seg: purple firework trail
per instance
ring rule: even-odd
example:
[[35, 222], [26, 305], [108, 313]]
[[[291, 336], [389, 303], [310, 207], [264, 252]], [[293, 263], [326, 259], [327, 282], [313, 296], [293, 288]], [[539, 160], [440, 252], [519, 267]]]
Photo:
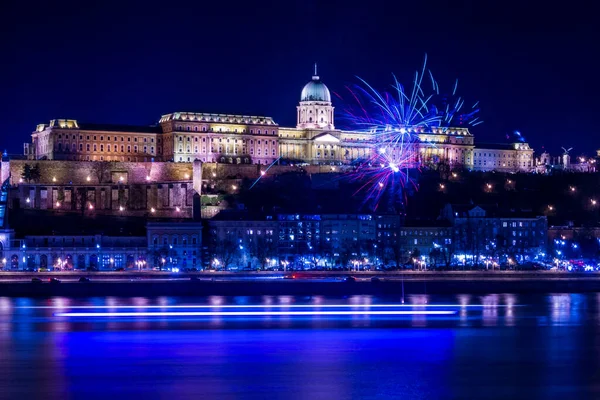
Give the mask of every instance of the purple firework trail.
[[[370, 154], [357, 162], [356, 168], [350, 175], [350, 180], [362, 183], [356, 193], [362, 192], [366, 194], [365, 203], [370, 202], [375, 210], [378, 206], [383, 194], [388, 191], [397, 198], [403, 199], [406, 185], [416, 186], [409, 176], [409, 171], [419, 167], [418, 146], [418, 134], [430, 132], [432, 128], [447, 128], [453, 126], [477, 125], [483, 122], [478, 117], [479, 110], [477, 101], [469, 109], [462, 97], [457, 96], [458, 80], [454, 84], [450, 94], [441, 94], [438, 83], [427, 68], [427, 55], [426, 55], [420, 72], [416, 70], [410, 92], [393, 75], [392, 91], [379, 92], [364, 80], [357, 77], [360, 83], [347, 88], [351, 101], [345, 103], [343, 119], [357, 131], [367, 133], [369, 137], [366, 144], [372, 149]], [[428, 80], [431, 88], [424, 88]], [[426, 74], [430, 78], [424, 81]]]

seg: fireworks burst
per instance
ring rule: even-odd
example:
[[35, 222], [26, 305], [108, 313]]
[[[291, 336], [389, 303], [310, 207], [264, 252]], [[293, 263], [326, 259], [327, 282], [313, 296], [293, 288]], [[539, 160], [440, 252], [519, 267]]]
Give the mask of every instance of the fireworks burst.
[[[462, 97], [457, 95], [458, 87], [458, 80], [456, 80], [451, 92], [447, 93], [441, 92], [438, 82], [434, 79], [432, 72], [427, 69], [427, 56], [426, 54], [421, 71], [416, 71], [410, 92], [393, 76], [394, 82], [391, 87], [393, 91], [379, 92], [361, 78], [356, 78], [362, 83], [351, 87], [346, 87], [350, 95], [352, 102], [344, 102], [345, 106], [343, 117], [353, 128], [374, 133], [379, 133], [402, 128], [409, 128], [425, 130], [435, 127], [466, 126], [474, 126], [480, 124], [478, 101], [469, 108]], [[428, 81], [431, 87], [425, 87]]]
[[439, 85], [427, 67], [426, 55], [421, 70], [415, 72], [411, 88], [407, 90], [394, 75], [393, 91], [378, 92], [363, 79], [358, 78], [361, 84], [347, 87], [351, 100], [345, 103], [346, 107], [342, 116], [354, 129], [369, 134], [368, 143], [372, 149], [371, 154], [359, 161], [355, 170], [351, 175], [352, 180], [360, 181], [362, 185], [358, 191], [364, 191], [367, 195], [365, 201], [371, 201], [375, 210], [378, 206], [383, 194], [388, 190], [393, 197], [402, 198], [407, 183], [416, 186], [409, 176], [409, 170], [419, 167], [418, 152], [418, 135], [436, 128], [443, 131], [450, 126], [474, 126], [480, 124], [478, 101], [468, 108], [463, 98], [457, 95], [458, 79], [449, 94], [445, 94], [440, 91]]
[[[356, 166], [356, 169], [349, 175], [351, 181], [361, 183], [354, 195], [363, 191], [365, 195], [363, 205], [369, 204], [369, 206], [375, 210], [379, 207], [381, 200], [386, 192], [390, 201], [395, 202], [399, 196], [402, 199], [406, 185], [410, 184], [417, 188], [414, 182], [409, 175], [409, 167], [416, 165], [413, 159], [415, 152], [406, 148], [400, 149], [391, 147], [380, 147], [368, 160]], [[408, 145], [403, 142], [403, 146]]]

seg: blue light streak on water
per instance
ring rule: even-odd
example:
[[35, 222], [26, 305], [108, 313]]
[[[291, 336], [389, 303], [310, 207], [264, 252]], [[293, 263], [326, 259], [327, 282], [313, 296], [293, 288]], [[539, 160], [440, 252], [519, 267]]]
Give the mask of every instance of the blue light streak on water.
[[55, 313], [54, 316], [59, 317], [185, 317], [196, 316], [200, 317], [213, 316], [317, 316], [392, 316], [396, 315], [400, 316], [423, 315], [452, 315], [458, 313], [455, 311], [450, 311], [404, 310], [378, 310], [324, 311], [312, 310], [310, 311], [200, 311], [148, 312], [63, 312]]
[[[233, 308], [239, 309], [266, 308], [356, 308], [360, 307], [365, 308], [413, 308], [417, 307], [436, 308], [459, 308], [463, 307], [474, 308], [481, 308], [487, 306], [480, 304], [387, 304], [288, 304], [250, 305], [199, 305], [191, 304], [189, 305], [114, 305], [106, 306], [102, 305], [70, 306], [18, 306], [14, 308], [49, 309], [123, 309], [205, 309], [224, 308], [222, 309]], [[495, 305], [495, 307], [514, 307], [519, 305]]]

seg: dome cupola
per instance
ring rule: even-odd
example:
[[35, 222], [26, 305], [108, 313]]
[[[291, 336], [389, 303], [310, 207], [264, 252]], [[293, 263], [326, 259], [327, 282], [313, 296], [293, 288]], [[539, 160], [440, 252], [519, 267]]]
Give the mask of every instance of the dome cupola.
[[316, 63], [314, 73], [311, 81], [305, 85], [302, 91], [300, 103], [297, 107], [297, 129], [328, 130], [334, 130], [334, 108], [331, 102], [331, 96], [329, 90], [326, 85], [322, 83], [317, 73]]
[[317, 69], [315, 63], [315, 73], [313, 76], [311, 81], [304, 86], [301, 93], [301, 101], [316, 101], [331, 102], [331, 96], [329, 90], [326, 85], [322, 82], [317, 74]]

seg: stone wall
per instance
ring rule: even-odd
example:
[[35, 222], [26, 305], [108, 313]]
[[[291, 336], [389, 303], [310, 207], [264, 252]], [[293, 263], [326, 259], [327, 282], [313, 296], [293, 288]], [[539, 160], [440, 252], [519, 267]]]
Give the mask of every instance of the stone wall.
[[178, 218], [191, 218], [193, 213], [193, 199], [195, 192], [191, 182], [153, 183], [144, 181], [144, 183], [80, 185], [32, 184], [23, 183], [13, 187], [9, 193], [9, 208], [18, 207], [28, 209], [51, 210], [58, 213], [76, 213], [133, 216], [163, 217]]
[[[15, 185], [20, 183], [24, 165], [28, 164], [32, 166], [38, 164], [40, 168], [41, 176], [40, 180], [35, 183], [44, 184], [83, 185], [93, 184], [120, 183], [176, 182], [181, 181], [192, 181], [193, 171], [192, 163], [154, 162], [111, 162], [77, 161], [33, 160], [10, 160], [10, 183]], [[2, 163], [3, 170], [1, 175], [4, 175], [4, 163]]]
[[[252, 179], [256, 179], [261, 175], [261, 171], [265, 171], [269, 166], [255, 164], [249, 165], [220, 164], [216, 163], [202, 163], [202, 180], [209, 180], [234, 179], [241, 179], [245, 178]], [[302, 166], [295, 166], [273, 165], [266, 173], [274, 175], [297, 171], [303, 171], [309, 174], [322, 173], [338, 173], [352, 168], [347, 166], [312, 165]]]
[[[208, 188], [234, 194], [238, 192], [243, 179], [257, 179], [268, 167], [264, 165], [237, 165], [195, 162], [191, 163], [157, 162], [104, 162], [82, 161], [32, 160], [12, 160], [1, 162], [1, 177], [9, 177], [12, 188], [9, 194], [9, 207], [16, 207], [49, 210], [59, 213], [80, 212], [90, 213], [156, 217], [193, 218], [193, 198], [195, 193], [200, 194], [203, 184]], [[302, 172], [310, 174], [323, 173], [335, 173], [349, 167], [333, 166], [286, 166], [274, 165], [268, 170], [267, 175], [275, 175], [293, 172]], [[38, 165], [41, 173], [40, 179], [34, 182], [27, 182], [21, 177], [26, 164], [33, 166]], [[223, 206], [213, 208], [202, 208], [202, 216], [206, 218], [218, 212]]]
[[[155, 162], [120, 162], [35, 160], [12, 160], [8, 162], [2, 162], [0, 174], [5, 180], [10, 174], [10, 184], [15, 185], [23, 183], [21, 178], [25, 164], [34, 165], [39, 165], [41, 174], [38, 184], [81, 185], [117, 183], [140, 183], [193, 181], [201, 176], [203, 180], [244, 179], [257, 179], [268, 166], [255, 164], [249, 165], [239, 165], [197, 162], [193, 163]], [[316, 165], [302, 166], [290, 166], [274, 165], [269, 169], [268, 174], [280, 174], [297, 171], [304, 171], [309, 174], [318, 173], [339, 172], [349, 167], [345, 166], [320, 166]], [[202, 185], [197, 183], [192, 185], [198, 190]]]
[[255, 164], [244, 164], [236, 165], [232, 164], [202, 163], [202, 179], [207, 180], [237, 179], [247, 178], [251, 179], [259, 176], [261, 168], [265, 168], [267, 167]]

